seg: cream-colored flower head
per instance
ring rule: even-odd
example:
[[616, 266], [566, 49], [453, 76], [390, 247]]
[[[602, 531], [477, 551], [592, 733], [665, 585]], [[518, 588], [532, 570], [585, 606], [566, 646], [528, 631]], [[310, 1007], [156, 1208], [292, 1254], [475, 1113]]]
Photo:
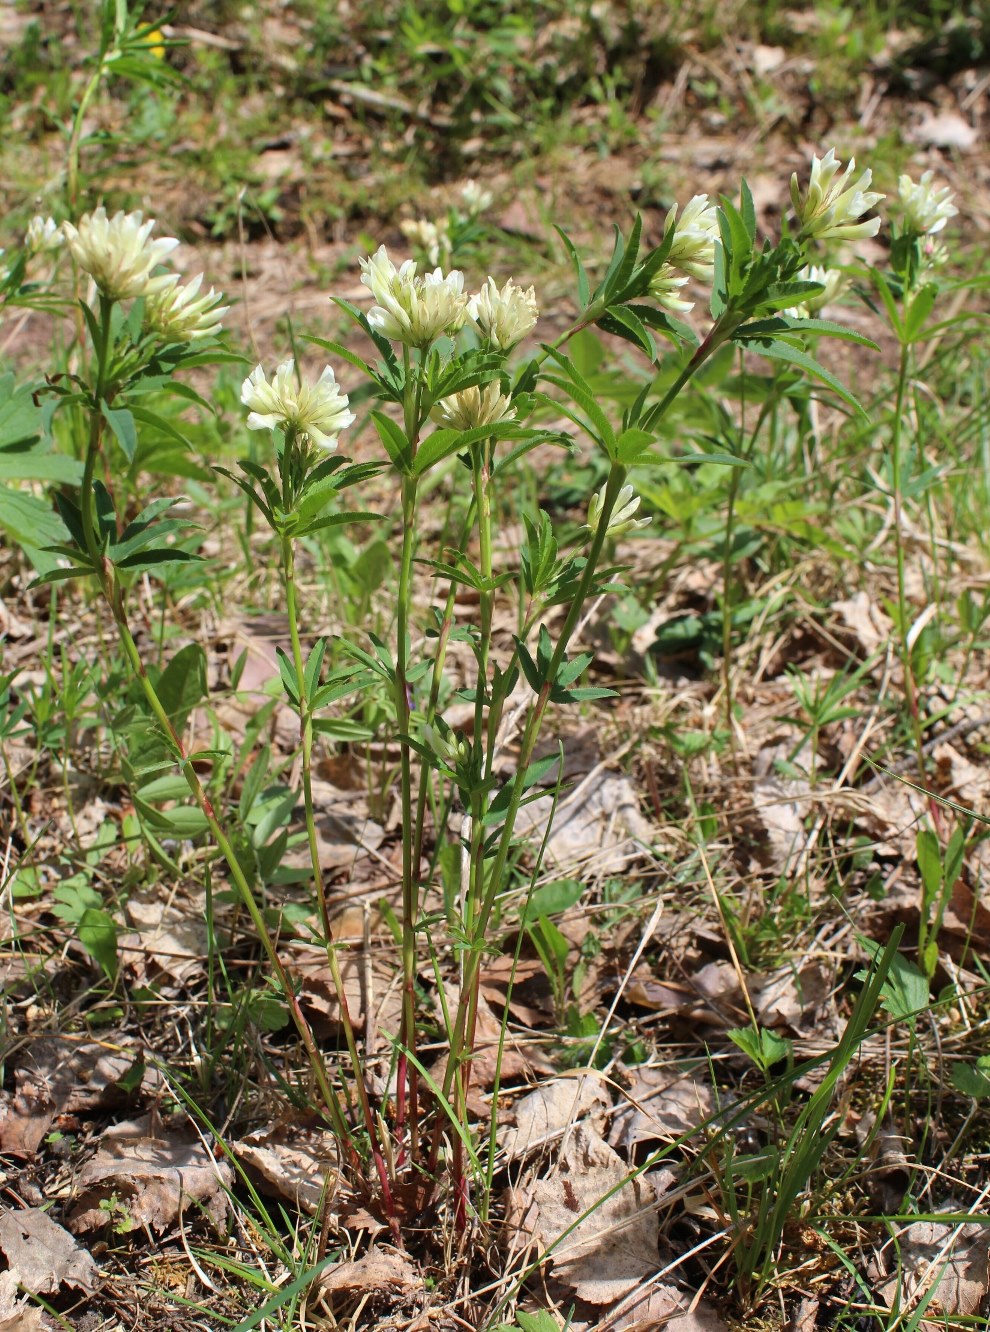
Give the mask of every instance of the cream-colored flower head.
[[443, 219], [436, 223], [423, 219], [401, 221], [400, 228], [402, 232], [413, 245], [419, 247], [426, 255], [429, 262], [436, 265], [449, 259], [451, 252], [448, 221]]
[[468, 315], [484, 341], [494, 349], [505, 351], [513, 347], [535, 327], [539, 316], [534, 287], [523, 290], [516, 286], [510, 278], [500, 291], [494, 279], [489, 276], [481, 290], [471, 298], [468, 307]]
[[456, 269], [446, 274], [439, 268], [419, 276], [415, 261], [407, 260], [397, 269], [389, 258], [385, 247], [381, 246], [371, 258], [360, 260], [363, 271], [361, 280], [371, 291], [377, 303], [367, 315], [370, 325], [388, 339], [419, 347], [426, 346], [441, 336], [456, 333], [466, 321], [467, 298], [463, 290], [463, 274]]
[[[609, 536], [618, 537], [630, 531], [648, 526], [652, 520], [648, 517], [637, 519], [633, 517], [640, 504], [640, 498], [635, 494], [632, 485], [626, 485], [620, 489], [607, 530]], [[606, 490], [605, 484], [592, 497], [589, 505], [586, 525], [593, 535], [598, 531], [603, 510]]]
[[271, 383], [267, 382], [262, 365], [258, 365], [242, 385], [241, 400], [250, 410], [247, 423], [249, 429], [290, 430], [328, 451], [336, 449], [338, 434], [357, 418], [348, 409], [348, 397], [339, 390], [332, 367], [326, 366], [316, 384], [298, 383], [295, 376], [294, 360], [290, 359], [278, 367]]
[[805, 318], [818, 313], [836, 300], [849, 283], [848, 275], [841, 270], [814, 265], [806, 265], [797, 275], [798, 279], [821, 284], [824, 289], [821, 293], [808, 297], [799, 304], [784, 311], [788, 316], [799, 318]]
[[650, 283], [650, 293], [660, 306], [675, 314], [687, 314], [693, 309], [694, 303], [683, 299], [679, 293], [689, 280], [688, 275], [675, 269], [669, 262], [665, 262], [656, 273]]
[[92, 277], [101, 293], [112, 299], [119, 300], [150, 295], [171, 283], [173, 275], [152, 276], [153, 272], [179, 244], [177, 239], [165, 237], [150, 239], [156, 223], [151, 219], [145, 222], [140, 211], [126, 214], [121, 211], [109, 219], [103, 207], [80, 218], [78, 229], [67, 221], [62, 228], [68, 247], [79, 266]]
[[665, 221], [665, 237], [673, 228], [674, 236], [666, 261], [672, 267], [701, 281], [712, 282], [714, 275], [715, 243], [719, 235], [717, 211], [706, 194], [693, 196], [678, 218], [676, 205], [670, 210]]
[[434, 420], [446, 427], [465, 430], [484, 425], [491, 425], [515, 417], [515, 410], [509, 398], [501, 393], [498, 381], [493, 381], [482, 386], [472, 386], [441, 400], [436, 406], [432, 414]]
[[921, 249], [926, 269], [933, 270], [939, 268], [948, 263], [950, 254], [947, 246], [930, 234], [924, 237]]
[[148, 327], [168, 339], [175, 341], [189, 341], [214, 336], [221, 331], [221, 320], [230, 308], [222, 305], [223, 295], [210, 288], [208, 292], [198, 295], [204, 278], [201, 274], [185, 284], [179, 284], [177, 277], [166, 287], [149, 296], [146, 303], [145, 318]]
[[64, 244], [65, 238], [60, 225], [55, 222], [54, 218], [37, 215], [30, 220], [25, 237], [26, 248], [32, 253], [38, 253], [56, 250]]
[[473, 179], [468, 179], [461, 189], [461, 199], [467, 212], [470, 217], [475, 217], [490, 207], [493, 201], [493, 196], [491, 192], [485, 189]]
[[900, 208], [904, 215], [907, 229], [919, 235], [932, 235], [944, 229], [949, 219], [959, 212], [952, 202], [953, 194], [949, 187], [933, 188], [934, 171], [928, 170], [923, 173], [919, 182], [915, 183], [909, 175], [903, 174], [899, 177], [898, 188]]
[[806, 196], [802, 197], [796, 172], [791, 179], [791, 198], [804, 238], [821, 241], [836, 240], [852, 240], [876, 235], [881, 225], [880, 217], [858, 220], [886, 196], [880, 193], [869, 191], [873, 173], [868, 168], [855, 177], [855, 160], [851, 158], [844, 172], [840, 173], [841, 163], [836, 157], [833, 148], [821, 159], [813, 155], [810, 181]]

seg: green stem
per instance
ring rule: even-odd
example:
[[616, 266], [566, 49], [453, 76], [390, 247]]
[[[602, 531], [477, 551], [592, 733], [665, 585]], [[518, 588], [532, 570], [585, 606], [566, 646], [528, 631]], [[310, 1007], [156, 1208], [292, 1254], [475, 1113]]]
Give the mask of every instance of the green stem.
[[[405, 1076], [408, 1072], [409, 1109], [412, 1138], [417, 1135], [416, 1076], [414, 1057], [416, 1048], [415, 1003], [416, 938], [415, 928], [418, 912], [418, 864], [414, 864], [414, 821], [412, 801], [412, 777], [411, 748], [405, 740], [400, 740], [402, 847], [402, 1014], [400, 1045], [403, 1053], [400, 1057], [397, 1128], [400, 1128], [405, 1106]], [[409, 623], [417, 505], [417, 478], [404, 476], [402, 480], [403, 539], [398, 594], [395, 693], [396, 722], [400, 736], [408, 736], [410, 731], [410, 705], [408, 675]]]
[[[340, 1010], [341, 1023], [353, 1069], [359, 1103], [380, 1183], [384, 1205], [394, 1234], [399, 1232], [393, 1197], [377, 1129], [367, 1093], [363, 1064], [358, 1051], [332, 929], [319, 853], [312, 784], [313, 720], [306, 684], [301, 642], [298, 625], [294, 543], [291, 536], [282, 534], [281, 548], [290, 636], [296, 680], [302, 751], [302, 773], [306, 828], [315, 888], [324, 935], [328, 963]], [[285, 444], [287, 460], [295, 442], [287, 437]]]
[[569, 641], [578, 623], [585, 600], [592, 585], [614, 507], [626, 475], [626, 469], [614, 461], [606, 485], [602, 510], [582, 576], [567, 615], [543, 685], [529, 712], [517, 762], [517, 770], [501, 836], [491, 870], [486, 876], [485, 888], [465, 959], [461, 995], [443, 1090], [448, 1098], [454, 1073], [473, 1041], [477, 1015], [477, 992], [483, 941], [504, 874], [513, 839], [514, 825], [524, 792], [524, 778], [530, 764], [556, 676], [564, 659]]
[[910, 358], [910, 345], [903, 343], [900, 350], [897, 384], [891, 440], [891, 470], [894, 519], [900, 649], [905, 691], [918, 765], [919, 784], [927, 789], [923, 738], [909, 642], [908, 605], [906, 591], [905, 555], [902, 525], [903, 512], [901, 432]]

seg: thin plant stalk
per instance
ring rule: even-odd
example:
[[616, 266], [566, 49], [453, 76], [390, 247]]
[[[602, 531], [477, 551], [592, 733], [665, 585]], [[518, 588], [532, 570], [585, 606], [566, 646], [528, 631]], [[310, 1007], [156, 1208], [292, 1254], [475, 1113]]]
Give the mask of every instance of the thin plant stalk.
[[[387, 1216], [397, 1229], [397, 1223], [391, 1187], [365, 1082], [363, 1065], [357, 1047], [331, 925], [319, 852], [312, 783], [313, 720], [306, 683], [298, 621], [294, 543], [291, 536], [285, 535], [280, 540], [287, 609], [298, 700], [302, 755], [302, 774], [306, 828], [315, 888], [324, 936], [328, 962], [340, 1009], [341, 1023], [353, 1070], [359, 1104], [378, 1176]], [[285, 444], [287, 457], [295, 442], [287, 437]]]
[[98, 456], [102, 446], [103, 417], [100, 408], [107, 387], [107, 368], [113, 300], [101, 293], [97, 325], [95, 390], [80, 499], [81, 524], [88, 554], [100, 588], [112, 614], [125, 657], [166, 740], [194, 800], [205, 819], [215, 843], [226, 861], [232, 878], [265, 951], [307, 1055], [313, 1075], [333, 1127], [342, 1142], [348, 1144], [352, 1158], [356, 1156], [339, 1100], [329, 1081], [323, 1061], [244, 870], [176, 730], [151, 681], [127, 621], [123, 591], [116, 571], [102, 551], [95, 518], [93, 483]]
[[905, 554], [902, 525], [903, 497], [901, 431], [910, 361], [910, 346], [905, 340], [900, 349], [897, 383], [891, 438], [891, 479], [893, 503], [900, 648], [906, 701], [910, 718], [918, 765], [919, 782], [922, 787], [927, 787], [923, 739], [911, 655], [910, 632], [906, 591]]

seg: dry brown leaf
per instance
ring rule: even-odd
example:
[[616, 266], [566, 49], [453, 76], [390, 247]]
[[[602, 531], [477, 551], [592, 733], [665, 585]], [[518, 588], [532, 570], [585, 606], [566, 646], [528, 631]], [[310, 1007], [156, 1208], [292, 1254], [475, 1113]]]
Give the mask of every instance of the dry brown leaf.
[[[158, 1232], [172, 1225], [190, 1202], [220, 1225], [227, 1214], [227, 1200], [224, 1189], [233, 1183], [233, 1170], [226, 1161], [215, 1161], [199, 1139], [149, 1137], [147, 1120], [121, 1123], [103, 1133], [96, 1154], [81, 1168], [75, 1184], [75, 1202], [67, 1220], [76, 1232], [101, 1227], [111, 1223], [129, 1230], [145, 1224]], [[117, 1210], [99, 1206], [115, 1197]]]
[[518, 1101], [513, 1110], [513, 1124], [500, 1127], [497, 1140], [510, 1161], [519, 1159], [551, 1142], [584, 1115], [590, 1114], [595, 1122], [601, 1122], [601, 1113], [609, 1101], [598, 1080], [592, 1077], [581, 1076], [576, 1078], [559, 1078], [542, 1084]]
[[[39, 1036], [32, 1039], [22, 1058], [15, 1075], [17, 1098], [53, 1106], [57, 1114], [70, 1114], [119, 1106], [134, 1093], [120, 1089], [120, 1083], [142, 1060], [142, 1050], [138, 1047], [91, 1041], [81, 1042], [54, 1036]], [[157, 1085], [158, 1078], [154, 1071], [146, 1069], [142, 1073], [142, 1084]]]
[[627, 1102], [617, 1110], [612, 1121], [608, 1139], [611, 1145], [627, 1151], [639, 1143], [670, 1140], [692, 1131], [713, 1114], [715, 1108], [712, 1090], [706, 1081], [695, 1078], [689, 1069], [640, 1065], [633, 1069]]
[[630, 1180], [624, 1162], [590, 1125], [582, 1123], [571, 1133], [553, 1170], [546, 1178], [532, 1180], [515, 1190], [510, 1200], [510, 1218], [531, 1235], [539, 1250], [544, 1253], [590, 1208], [591, 1212], [552, 1252], [553, 1275], [579, 1298], [597, 1306], [610, 1306], [637, 1287], [657, 1268], [659, 1225], [652, 1188], [641, 1179]]
[[0, 1332], [45, 1332], [45, 1325], [40, 1308], [29, 1303], [27, 1299], [20, 1299], [18, 1289], [20, 1274], [15, 1268], [0, 1273]]
[[185, 982], [205, 972], [208, 947], [204, 899], [199, 903], [190, 903], [190, 909], [183, 910], [174, 905], [163, 905], [160, 894], [134, 894], [128, 900], [125, 908], [126, 916], [134, 931], [119, 939], [120, 963], [145, 975], [149, 961], [160, 971], [178, 982]]
[[409, 1258], [403, 1254], [374, 1249], [359, 1260], [333, 1265], [324, 1270], [319, 1279], [320, 1288], [326, 1294], [341, 1293], [356, 1294], [389, 1292], [399, 1294], [423, 1289], [423, 1279], [416, 1272]]
[[893, 623], [866, 591], [859, 591], [849, 599], [832, 602], [832, 611], [838, 615], [844, 628], [849, 631], [854, 644], [860, 648], [864, 656], [868, 656], [889, 641], [893, 628]]
[[53, 1295], [64, 1285], [81, 1290], [91, 1290], [98, 1274], [98, 1268], [91, 1255], [79, 1245], [69, 1232], [55, 1222], [43, 1210], [31, 1208], [20, 1211], [6, 1211], [0, 1215], [0, 1248], [6, 1256], [9, 1267], [17, 1270], [23, 1287], [34, 1294]]
[[667, 1325], [669, 1320], [681, 1307], [681, 1300], [675, 1287], [666, 1284], [651, 1286], [648, 1290], [636, 1293], [622, 1301], [621, 1310], [618, 1314], [610, 1316], [604, 1325], [608, 1332], [652, 1332], [656, 1329]]
[[965, 1316], [977, 1314], [988, 1289], [988, 1267], [990, 1263], [990, 1236], [985, 1226], [976, 1223], [957, 1227], [943, 1223], [920, 1221], [904, 1228], [899, 1235], [901, 1273], [885, 1283], [878, 1292], [888, 1307], [893, 1308], [895, 1299], [902, 1310], [912, 1307], [936, 1285], [936, 1292], [928, 1306], [933, 1323], [942, 1326], [944, 1316]]
[[[547, 857], [561, 870], [581, 867], [602, 874], [619, 873], [640, 855], [640, 846], [651, 842], [652, 827], [641, 813], [636, 789], [627, 777], [596, 769], [558, 802], [547, 847]], [[553, 809], [553, 797], [543, 796], [521, 809], [517, 818], [518, 835], [542, 838]]]
[[334, 1187], [340, 1155], [331, 1134], [318, 1128], [295, 1124], [277, 1124], [267, 1129], [257, 1131], [231, 1144], [231, 1149], [240, 1161], [256, 1171], [275, 1193], [310, 1215], [314, 1215], [318, 1210], [329, 1170], [335, 1172], [330, 1182], [331, 1193]]
[[[338, 958], [347, 1006], [353, 1026], [359, 1030], [365, 1030], [369, 1007], [376, 1030], [397, 1034], [400, 1026], [402, 1002], [397, 970], [387, 950], [371, 947], [370, 954], [361, 946], [338, 949]], [[339, 1030], [340, 1006], [324, 946], [300, 940], [292, 940], [285, 950], [286, 971], [300, 984], [299, 997], [307, 1015], [315, 1018], [317, 1034], [324, 1035]]]
[[830, 987], [824, 970], [816, 962], [809, 962], [798, 970], [791, 966], [784, 966], [762, 979], [750, 978], [750, 994], [757, 1016], [762, 1024], [769, 1027], [786, 1027], [795, 1035], [807, 1034], [828, 995]]
[[728, 1325], [707, 1305], [702, 1303], [695, 1310], [678, 1315], [664, 1326], [664, 1332], [729, 1332]]
[[519, 1022], [528, 1027], [535, 1028], [546, 1025], [553, 1020], [553, 994], [545, 966], [538, 959], [521, 958], [515, 966], [512, 955], [504, 954], [486, 961], [481, 978], [481, 989], [488, 1002], [501, 1008], [505, 1007], [510, 977], [513, 977], [511, 995], [508, 1002], [511, 1015]]

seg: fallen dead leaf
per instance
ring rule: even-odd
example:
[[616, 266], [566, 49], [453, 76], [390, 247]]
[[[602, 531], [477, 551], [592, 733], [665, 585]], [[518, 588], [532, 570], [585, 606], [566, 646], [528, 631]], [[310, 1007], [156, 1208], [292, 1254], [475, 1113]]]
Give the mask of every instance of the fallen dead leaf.
[[648, 1332], [667, 1325], [670, 1318], [682, 1307], [677, 1289], [666, 1284], [651, 1286], [647, 1291], [638, 1292], [622, 1301], [620, 1313], [611, 1315], [602, 1325], [604, 1332]]
[[968, 1316], [977, 1314], [988, 1289], [988, 1267], [990, 1263], [990, 1236], [985, 1226], [976, 1223], [959, 1227], [943, 1223], [920, 1221], [903, 1228], [898, 1237], [902, 1272], [881, 1286], [879, 1293], [888, 1308], [893, 1308], [895, 1299], [902, 1311], [912, 1307], [936, 1285], [935, 1294], [928, 1306], [932, 1324], [943, 1326], [943, 1316]]
[[[547, 847], [547, 856], [560, 870], [582, 868], [606, 875], [622, 872], [639, 854], [641, 845], [650, 843], [653, 828], [640, 812], [636, 789], [627, 777], [596, 769], [558, 802]], [[521, 808], [517, 820], [518, 836], [542, 837], [553, 810], [553, 798], [548, 794]]]
[[822, 967], [814, 962], [808, 962], [798, 970], [792, 966], [784, 966], [762, 979], [750, 978], [749, 985], [751, 999], [759, 1021], [767, 1027], [786, 1028], [795, 1035], [807, 1034], [829, 994], [828, 979]]
[[416, 1272], [410, 1259], [403, 1254], [374, 1249], [359, 1260], [333, 1265], [324, 1270], [319, 1279], [320, 1288], [324, 1294], [343, 1293], [350, 1295], [388, 1291], [394, 1294], [405, 1293], [423, 1289], [423, 1280]]
[[27, 1299], [18, 1299], [20, 1275], [15, 1268], [0, 1273], [0, 1332], [44, 1332], [45, 1326], [40, 1308], [29, 1303]]
[[64, 1285], [79, 1290], [92, 1289], [98, 1274], [98, 1268], [91, 1255], [76, 1242], [72, 1235], [40, 1209], [31, 1208], [20, 1211], [6, 1211], [0, 1215], [0, 1247], [7, 1259], [9, 1267], [18, 1270], [21, 1285], [33, 1294], [53, 1295]]
[[729, 1332], [728, 1324], [713, 1310], [706, 1304], [702, 1303], [694, 1310], [677, 1316], [664, 1326], [664, 1332]]
[[[103, 1132], [96, 1154], [82, 1167], [76, 1180], [74, 1205], [67, 1219], [75, 1232], [103, 1227], [111, 1223], [129, 1230], [144, 1225], [160, 1232], [174, 1223], [190, 1202], [220, 1226], [228, 1212], [225, 1189], [233, 1183], [233, 1170], [226, 1161], [215, 1161], [199, 1139], [149, 1137], [147, 1120], [121, 1123]], [[115, 1197], [117, 1211], [99, 1206]]]
[[580, 1118], [589, 1114], [599, 1122], [608, 1099], [598, 1080], [591, 1077], [559, 1078], [542, 1084], [518, 1101], [513, 1110], [514, 1124], [500, 1128], [497, 1141], [510, 1161], [519, 1159], [552, 1141]]
[[[319, 1207], [329, 1171], [334, 1171], [340, 1157], [331, 1134], [318, 1128], [297, 1124], [277, 1124], [269, 1128], [257, 1131], [231, 1144], [231, 1149], [240, 1161], [256, 1172], [275, 1193], [310, 1215], [314, 1215]], [[329, 1183], [333, 1191], [335, 1175]]]
[[[579, 1298], [597, 1306], [612, 1305], [644, 1281], [658, 1267], [659, 1224], [651, 1187], [641, 1179], [630, 1180], [624, 1162], [588, 1123], [580, 1123], [567, 1141], [552, 1173], [543, 1178], [530, 1179], [511, 1192], [508, 1219], [530, 1235], [542, 1253], [552, 1247], [553, 1275]], [[575, 1227], [578, 1217], [590, 1208], [590, 1214]]]
[[712, 1091], [707, 1082], [695, 1078], [690, 1069], [638, 1065], [632, 1072], [631, 1083], [627, 1093], [628, 1101], [617, 1110], [613, 1118], [608, 1139], [611, 1145], [628, 1151], [638, 1143], [670, 1140], [692, 1131], [713, 1114], [715, 1109]]
[[149, 962], [159, 971], [181, 984], [206, 971], [207, 931], [203, 903], [190, 903], [190, 909], [183, 910], [174, 905], [163, 905], [160, 894], [134, 894], [128, 900], [125, 908], [126, 916], [134, 931], [121, 937], [119, 947], [121, 964], [145, 976]]

